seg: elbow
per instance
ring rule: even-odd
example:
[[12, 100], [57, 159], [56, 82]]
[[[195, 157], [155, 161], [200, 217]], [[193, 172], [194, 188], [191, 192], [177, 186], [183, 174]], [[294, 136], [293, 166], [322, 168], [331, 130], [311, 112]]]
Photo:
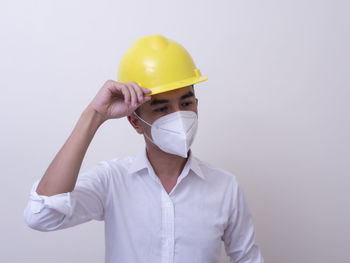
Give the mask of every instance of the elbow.
[[25, 208], [24, 213], [24, 220], [27, 226], [31, 228], [32, 229], [43, 232], [53, 231], [59, 229], [62, 225], [64, 221], [65, 217], [65, 215], [61, 214], [56, 211], [49, 208], [44, 209], [38, 213], [33, 213], [31, 210], [29, 205]]
[[25, 216], [24, 219], [26, 224], [29, 228], [43, 232], [47, 232], [48, 230], [45, 228], [43, 226], [40, 222], [40, 221], [35, 219], [33, 216], [29, 215], [30, 216]]

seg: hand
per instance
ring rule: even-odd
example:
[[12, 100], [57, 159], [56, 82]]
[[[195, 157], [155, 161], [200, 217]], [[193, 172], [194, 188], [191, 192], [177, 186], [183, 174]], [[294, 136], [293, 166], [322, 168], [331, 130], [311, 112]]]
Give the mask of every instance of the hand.
[[130, 82], [122, 83], [111, 80], [107, 80], [90, 104], [89, 107], [91, 107], [97, 112], [103, 116], [101, 117], [105, 120], [115, 118], [121, 118], [129, 115], [137, 108], [142, 104], [150, 100], [152, 96], [144, 96], [147, 94], [151, 93], [151, 90], [141, 87], [135, 82]]

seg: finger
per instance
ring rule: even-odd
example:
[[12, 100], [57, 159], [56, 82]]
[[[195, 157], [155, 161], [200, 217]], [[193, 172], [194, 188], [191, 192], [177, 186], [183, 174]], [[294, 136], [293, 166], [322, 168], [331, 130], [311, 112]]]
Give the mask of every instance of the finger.
[[131, 95], [129, 91], [129, 90], [126, 85], [122, 85], [121, 87], [121, 91], [124, 96], [124, 101], [126, 104], [130, 104]]
[[123, 84], [116, 82], [112, 80], [108, 80], [108, 82], [107, 80], [101, 89], [104, 89], [105, 88], [113, 94], [114, 93], [120, 93], [121, 91], [121, 87], [122, 89]]
[[137, 106], [137, 96], [135, 91], [133, 87], [129, 82], [127, 86], [128, 87], [131, 97], [131, 105], [135, 107]]
[[140, 105], [147, 102], [151, 100], [151, 96], [144, 96], [140, 102]]
[[146, 94], [150, 94], [152, 91], [149, 89], [142, 87], [142, 91]]
[[143, 97], [143, 93], [141, 87], [135, 82], [133, 82], [129, 83], [133, 86], [135, 93], [136, 91], [138, 102], [141, 103]]
[[109, 86], [107, 87], [115, 86], [119, 83], [113, 80], [107, 80], [104, 84], [103, 86]]

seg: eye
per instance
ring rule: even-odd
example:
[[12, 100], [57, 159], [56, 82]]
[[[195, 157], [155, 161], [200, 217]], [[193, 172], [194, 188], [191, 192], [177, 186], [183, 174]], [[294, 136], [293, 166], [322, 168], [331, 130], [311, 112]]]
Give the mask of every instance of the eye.
[[190, 102], [185, 102], [181, 104], [183, 107], [186, 107], [191, 105], [193, 103], [189, 101]]
[[158, 108], [153, 111], [157, 112], [163, 112], [167, 110], [169, 108], [167, 106], [163, 106], [165, 107]]

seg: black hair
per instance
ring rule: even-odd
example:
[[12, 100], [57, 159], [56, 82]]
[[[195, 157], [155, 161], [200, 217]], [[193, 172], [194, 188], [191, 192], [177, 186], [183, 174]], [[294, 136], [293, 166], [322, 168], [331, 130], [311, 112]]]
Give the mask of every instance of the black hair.
[[[135, 109], [135, 113], [140, 116], [140, 105], [139, 107]], [[193, 89], [193, 94], [195, 94], [194, 87], [193, 83], [191, 86]]]

